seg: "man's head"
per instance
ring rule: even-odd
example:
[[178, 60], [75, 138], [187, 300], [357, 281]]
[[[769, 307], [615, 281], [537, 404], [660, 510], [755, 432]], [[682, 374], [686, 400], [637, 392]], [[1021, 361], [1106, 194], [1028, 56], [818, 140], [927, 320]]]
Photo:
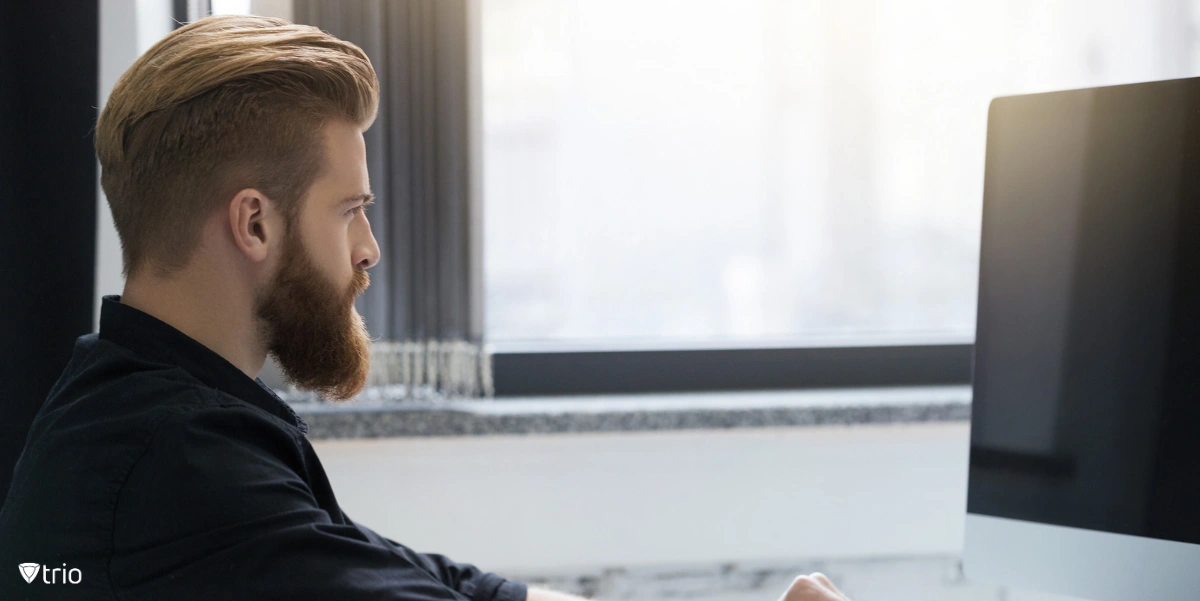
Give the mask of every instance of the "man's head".
[[162, 282], [194, 276], [246, 301], [264, 348], [275, 356], [288, 381], [340, 401], [354, 396], [366, 382], [370, 339], [352, 301], [369, 285], [366, 270], [378, 261], [378, 250], [363, 208], [370, 196], [362, 132], [375, 120], [380, 86], [367, 56], [358, 47], [310, 27], [264, 17], [223, 16], [202, 19], [173, 32], [143, 54], [117, 82], [97, 122], [96, 147], [102, 170], [101, 180], [121, 243], [125, 278]]

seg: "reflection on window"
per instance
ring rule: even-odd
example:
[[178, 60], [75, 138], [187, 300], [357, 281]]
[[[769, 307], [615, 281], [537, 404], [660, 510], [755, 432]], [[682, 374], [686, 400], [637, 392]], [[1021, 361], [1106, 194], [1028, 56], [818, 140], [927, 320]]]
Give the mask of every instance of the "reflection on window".
[[1192, 75], [1191, 17], [1179, 3], [916, 0], [901, 3], [859, 0], [833, 2], [613, 0], [604, 1], [490, 0], [482, 2], [486, 323], [489, 341], [629, 341], [844, 341], [867, 344], [901, 338], [963, 342], [973, 338], [987, 107], [994, 96]]

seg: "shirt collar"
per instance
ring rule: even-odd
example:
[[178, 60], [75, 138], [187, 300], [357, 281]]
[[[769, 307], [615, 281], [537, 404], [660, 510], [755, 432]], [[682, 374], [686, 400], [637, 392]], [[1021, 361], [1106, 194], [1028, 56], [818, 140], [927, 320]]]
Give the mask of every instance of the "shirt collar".
[[235, 397], [255, 405], [294, 425], [304, 434], [308, 433], [308, 424], [269, 387], [258, 378], [251, 378], [219, 354], [170, 325], [149, 314], [120, 302], [121, 295], [104, 295], [102, 300], [99, 337], [128, 349], [146, 358], [167, 363], [181, 367], [206, 385], [223, 391]]

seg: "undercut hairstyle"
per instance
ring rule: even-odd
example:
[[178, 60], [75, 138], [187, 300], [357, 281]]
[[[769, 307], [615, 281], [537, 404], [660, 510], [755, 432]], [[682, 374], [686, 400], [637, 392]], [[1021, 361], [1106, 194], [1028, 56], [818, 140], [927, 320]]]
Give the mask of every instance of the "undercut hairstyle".
[[295, 229], [304, 196], [325, 165], [321, 126], [338, 118], [366, 130], [376, 118], [380, 85], [369, 59], [360, 48], [316, 28], [267, 17], [229, 15], [205, 17], [172, 32], [141, 55], [117, 81], [96, 123], [95, 148], [101, 167], [101, 181], [121, 244], [124, 277], [129, 277], [151, 267], [158, 277], [167, 277], [186, 267], [200, 243], [204, 221], [241, 189], [254, 188], [264, 193], [283, 215], [289, 234]]

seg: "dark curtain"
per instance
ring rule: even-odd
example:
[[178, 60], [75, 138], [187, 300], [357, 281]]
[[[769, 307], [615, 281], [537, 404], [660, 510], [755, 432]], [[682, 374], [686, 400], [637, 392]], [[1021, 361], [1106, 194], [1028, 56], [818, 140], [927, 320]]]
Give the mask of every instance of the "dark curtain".
[[491, 396], [490, 358], [482, 347], [481, 266], [478, 239], [480, 213], [471, 196], [471, 176], [469, 87], [470, 9], [468, 0], [295, 0], [294, 21], [313, 25], [361, 47], [369, 56], [382, 84], [379, 116], [365, 135], [370, 182], [378, 200], [367, 212], [382, 253], [381, 262], [371, 270], [372, 284], [357, 304], [372, 335], [383, 339], [373, 348], [371, 384], [382, 387], [398, 385], [406, 396]]
[[97, 170], [91, 133], [97, 115], [98, 73], [98, 2], [43, 0], [36, 2], [0, 2], [0, 283], [0, 503], [7, 494], [13, 469], [26, 440], [30, 423], [71, 356], [76, 337], [92, 332], [95, 277]]

